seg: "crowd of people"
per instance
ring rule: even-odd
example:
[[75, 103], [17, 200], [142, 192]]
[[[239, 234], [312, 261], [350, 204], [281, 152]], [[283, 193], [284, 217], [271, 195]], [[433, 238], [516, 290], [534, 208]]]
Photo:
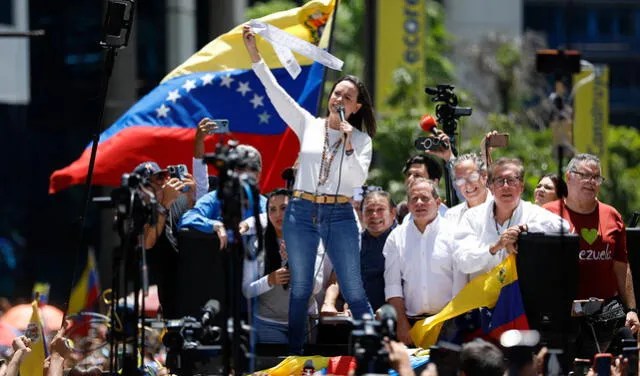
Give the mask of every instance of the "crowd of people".
[[[588, 154], [577, 155], [569, 163], [563, 178], [552, 173], [541, 177], [534, 193], [535, 203], [523, 201], [525, 166], [517, 158], [502, 158], [492, 161], [489, 153], [473, 153], [455, 156], [449, 148], [409, 157], [403, 169], [407, 194], [406, 203], [396, 204], [384, 189], [366, 186], [376, 124], [367, 89], [356, 77], [346, 76], [335, 83], [329, 95], [327, 117], [315, 117], [297, 104], [279, 85], [260, 56], [252, 30], [246, 26], [243, 36], [253, 69], [278, 113], [299, 138], [301, 147], [292, 191], [279, 189], [260, 198], [260, 219], [254, 218], [249, 208], [244, 211], [240, 231], [245, 234], [255, 230], [256, 221], [260, 220], [265, 230], [264, 250], [256, 260], [247, 260], [244, 265], [243, 292], [247, 299], [255, 299], [252, 318], [261, 343], [288, 343], [291, 354], [301, 354], [305, 342], [327, 338], [311, 330], [318, 316], [344, 315], [360, 318], [364, 313], [372, 314], [387, 302], [397, 310], [398, 339], [407, 345], [413, 345], [408, 330], [419, 320], [436, 314], [472, 279], [490, 270], [511, 254], [517, 254], [519, 234], [523, 232], [574, 233], [580, 235], [578, 299], [600, 298], [613, 303], [622, 313], [618, 323], [636, 333], [639, 325], [627, 255], [624, 223], [616, 209], [596, 199], [603, 178], [598, 158]], [[224, 227], [220, 201], [215, 190], [207, 193], [207, 168], [202, 162], [204, 139], [208, 129], [217, 126], [207, 118], [198, 125], [192, 175], [180, 181], [166, 178], [166, 172], [152, 163], [142, 164], [146, 177], [163, 177], [163, 183], [156, 186], [157, 197], [162, 198], [159, 214], [167, 217], [167, 222], [149, 230], [151, 241], [163, 233], [170, 242], [177, 229], [186, 228], [218, 235], [222, 248], [226, 247], [228, 230]], [[439, 194], [438, 185], [443, 177], [450, 178], [462, 203], [448, 209]], [[250, 146], [242, 145], [238, 147], [251, 162], [248, 168], [236, 172], [260, 175], [262, 162], [259, 152]], [[160, 293], [163, 307], [171, 298]], [[449, 136], [441, 132], [438, 137], [446, 144]], [[491, 132], [483, 140], [483, 146], [497, 132]], [[184, 186], [193, 187], [183, 193]]]
[[[588, 154], [578, 154], [568, 163], [564, 177], [553, 174], [542, 176], [534, 192], [535, 204], [522, 200], [526, 166], [517, 158], [502, 158], [492, 161], [485, 143], [497, 132], [487, 134], [480, 149], [488, 152], [455, 156], [450, 148], [408, 157], [406, 164], [397, 168], [405, 175], [406, 201], [397, 205], [385, 189], [366, 186], [377, 122], [366, 86], [355, 76], [344, 76], [331, 87], [325, 118], [311, 115], [284, 91], [260, 56], [252, 29], [245, 25], [243, 37], [253, 70], [264, 86], [269, 100], [301, 142], [293, 189], [277, 189], [259, 198], [260, 215], [257, 219], [250, 207], [244, 208], [238, 232], [247, 235], [264, 228], [263, 248], [257, 258], [244, 261], [242, 289], [245, 298], [253, 301], [250, 318], [258, 342], [288, 344], [290, 354], [302, 354], [304, 343], [337, 341], [334, 335], [323, 335], [318, 316], [346, 316], [360, 318], [365, 314], [372, 315], [385, 304], [391, 304], [397, 312], [397, 340], [392, 346], [415, 345], [409, 333], [416, 321], [435, 315], [473, 279], [492, 269], [507, 257], [518, 252], [518, 239], [522, 232], [571, 233], [579, 234], [578, 299], [602, 298], [604, 310], [617, 315], [616, 325], [597, 328], [605, 346], [616, 341], [617, 335], [629, 336], [638, 332], [639, 323], [627, 255], [625, 225], [617, 210], [596, 198], [603, 180], [599, 158]], [[176, 317], [178, 294], [175, 267], [180, 256], [177, 233], [184, 228], [217, 236], [222, 252], [227, 246], [231, 229], [225, 228], [221, 201], [216, 191], [209, 188], [208, 170], [203, 161], [205, 136], [218, 125], [206, 118], [197, 125], [192, 172], [175, 178], [153, 161], [142, 163], [133, 171], [148, 181], [156, 199], [157, 224], [144, 227], [144, 242], [149, 254], [151, 280], [158, 285], [163, 316]], [[236, 150], [248, 162], [234, 172], [260, 178], [262, 159], [258, 150], [248, 145], [239, 145]], [[443, 178], [451, 181], [462, 203], [449, 208], [439, 194], [438, 185]], [[8, 376], [28, 349], [29, 342], [22, 337], [14, 341], [15, 354], [8, 365]], [[60, 369], [57, 355], [67, 356], [53, 339], [50, 369]], [[582, 356], [592, 357], [597, 344], [583, 337]], [[478, 346], [491, 354], [492, 348], [474, 344], [467, 347], [472, 354]], [[445, 145], [451, 140], [442, 132], [438, 136]]]

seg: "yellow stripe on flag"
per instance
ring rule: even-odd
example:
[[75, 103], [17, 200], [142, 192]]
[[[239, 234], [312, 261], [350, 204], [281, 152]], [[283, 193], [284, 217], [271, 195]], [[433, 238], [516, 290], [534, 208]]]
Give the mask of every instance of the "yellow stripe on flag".
[[436, 344], [441, 328], [445, 321], [463, 314], [473, 309], [483, 307], [493, 308], [497, 302], [500, 292], [502, 288], [518, 279], [516, 267], [515, 256], [511, 255], [501, 263], [486, 273], [477, 277], [468, 284], [437, 314], [426, 319], [417, 322], [410, 331], [411, 337], [415, 345], [425, 349]]
[[74, 287], [70, 295], [67, 313], [69, 315], [77, 313], [82, 311], [86, 308], [86, 304], [89, 291], [89, 286], [90, 274], [96, 267], [95, 254], [89, 249], [87, 260], [87, 263], [80, 278]]
[[328, 357], [316, 356], [289, 356], [276, 366], [259, 372], [273, 376], [282, 376], [299, 375], [302, 373], [303, 367], [306, 361], [309, 360], [313, 361], [315, 370], [323, 369], [328, 367], [329, 359]]
[[20, 375], [42, 375], [44, 366], [45, 354], [45, 338], [43, 338], [43, 327], [39, 312], [37, 301], [35, 299], [32, 303], [33, 312], [29, 324], [25, 333], [26, 336], [31, 339], [31, 351], [26, 356], [20, 367]]
[[[163, 82], [175, 77], [195, 72], [206, 71], [219, 71], [245, 69], [251, 69], [251, 61], [242, 41], [242, 31], [243, 25], [238, 25], [230, 31], [220, 36], [208, 44], [165, 77]], [[320, 41], [319, 25], [324, 25], [326, 21], [330, 19], [335, 5], [335, 0], [312, 0], [300, 7], [268, 15], [258, 20], [268, 23], [308, 42], [318, 45]], [[256, 36], [257, 46], [267, 65], [273, 69], [282, 66], [271, 45], [260, 37]], [[297, 61], [302, 65], [309, 65], [313, 62], [308, 58], [295, 54]], [[331, 29], [325, 27], [323, 34]]]

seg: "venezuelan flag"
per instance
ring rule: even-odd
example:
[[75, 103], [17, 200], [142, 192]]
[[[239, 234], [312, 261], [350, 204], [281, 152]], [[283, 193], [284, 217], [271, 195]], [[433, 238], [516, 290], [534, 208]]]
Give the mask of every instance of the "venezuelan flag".
[[69, 315], [84, 311], [92, 311], [98, 300], [100, 289], [96, 262], [93, 250], [88, 250], [87, 263], [80, 278], [72, 290], [70, 298], [67, 312]]
[[47, 348], [45, 342], [46, 338], [44, 334], [43, 326], [38, 307], [38, 301], [34, 300], [32, 303], [33, 312], [28, 326], [24, 335], [31, 339], [31, 350], [27, 355], [20, 367], [20, 375], [43, 375], [44, 361], [47, 355], [48, 357]]
[[[140, 100], [100, 136], [93, 181], [98, 185], [120, 185], [121, 174], [132, 171], [139, 162], [154, 160], [162, 166], [181, 163], [191, 165], [195, 128], [203, 117], [229, 119], [232, 139], [255, 146], [262, 154], [263, 164], [261, 187], [266, 191], [284, 185], [280, 176], [283, 169], [291, 166], [297, 157], [299, 146], [297, 137], [280, 118], [266, 96], [264, 89], [251, 69], [251, 63], [242, 40], [242, 26], [240, 25], [211, 42], [166, 76], [156, 88]], [[323, 47], [327, 47], [331, 26], [330, 19], [337, 0], [311, 0], [303, 6], [264, 17], [260, 19], [302, 39]], [[260, 38], [256, 38], [263, 57], [281, 85], [302, 106], [312, 113], [316, 113], [323, 80], [323, 67], [309, 59], [298, 55], [297, 59], [303, 70], [294, 81], [282, 66], [270, 44]], [[68, 187], [85, 181], [89, 162], [91, 144], [78, 159], [70, 165], [53, 173], [50, 178], [49, 192], [54, 193]], [[218, 136], [209, 136], [205, 142], [206, 150], [213, 151]]]
[[418, 322], [413, 326], [410, 332], [411, 337], [415, 344], [423, 348], [427, 348], [437, 343], [443, 325], [445, 321], [459, 317], [463, 315], [472, 317], [471, 311], [481, 308], [479, 317], [481, 334], [497, 340], [504, 331], [512, 329], [530, 329], [526, 318], [518, 281], [515, 256], [511, 255], [501, 263], [488, 272], [474, 279], [461, 290], [438, 314]]

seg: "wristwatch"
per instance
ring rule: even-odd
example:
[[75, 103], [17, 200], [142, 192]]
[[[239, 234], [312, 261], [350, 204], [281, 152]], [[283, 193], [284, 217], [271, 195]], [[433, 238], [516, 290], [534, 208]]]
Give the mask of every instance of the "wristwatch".
[[168, 213], [168, 209], [164, 207], [164, 206], [159, 203], [156, 205], [156, 209], [157, 213], [164, 215], [167, 215]]

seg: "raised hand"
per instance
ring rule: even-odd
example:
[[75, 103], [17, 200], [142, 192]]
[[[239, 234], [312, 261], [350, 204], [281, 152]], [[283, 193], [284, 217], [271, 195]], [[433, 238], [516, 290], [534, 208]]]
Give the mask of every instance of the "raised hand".
[[243, 41], [253, 63], [258, 63], [261, 59], [260, 54], [257, 47], [255, 34], [252, 29], [249, 25], [243, 25]]

